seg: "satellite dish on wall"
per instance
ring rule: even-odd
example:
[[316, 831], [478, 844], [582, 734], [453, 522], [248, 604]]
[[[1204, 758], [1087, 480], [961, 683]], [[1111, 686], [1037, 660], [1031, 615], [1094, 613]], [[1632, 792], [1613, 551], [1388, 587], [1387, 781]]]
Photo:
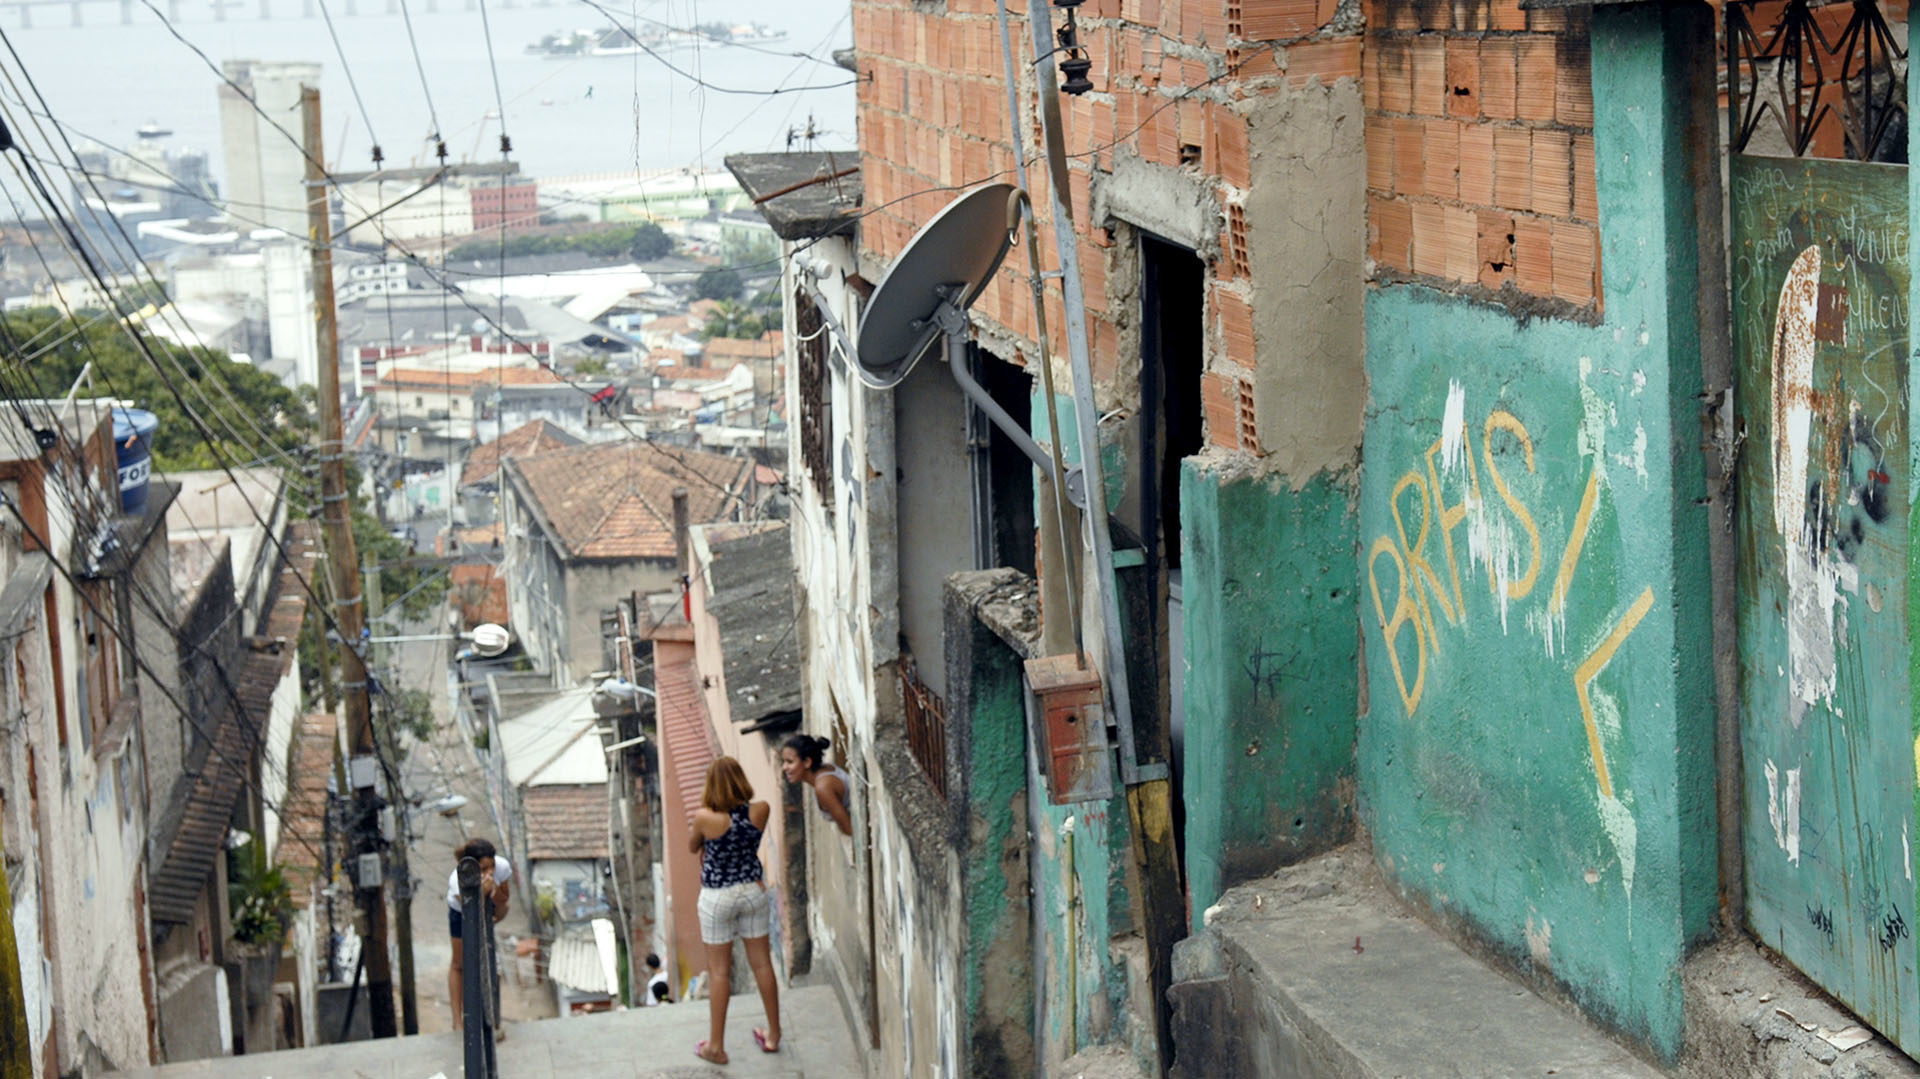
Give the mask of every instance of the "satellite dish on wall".
[[511, 633], [504, 627], [490, 623], [483, 623], [475, 627], [469, 636], [473, 644], [473, 650], [477, 655], [487, 658], [495, 657], [505, 652], [511, 643]]
[[1001, 263], [1010, 245], [1007, 223], [1008, 198], [1017, 190], [1012, 184], [999, 183], [982, 186], [959, 197], [928, 221], [916, 234], [872, 294], [859, 328], [855, 357], [862, 380], [876, 388], [890, 388], [901, 382], [932, 347], [943, 328], [935, 317], [944, 305], [963, 315]]

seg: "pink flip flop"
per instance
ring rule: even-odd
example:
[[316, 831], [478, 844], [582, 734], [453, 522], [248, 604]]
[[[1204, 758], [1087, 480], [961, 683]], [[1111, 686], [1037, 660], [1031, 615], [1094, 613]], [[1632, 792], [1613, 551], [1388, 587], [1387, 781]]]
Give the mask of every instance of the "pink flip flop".
[[763, 1052], [768, 1053], [777, 1053], [779, 1050], [778, 1045], [769, 1047], [764, 1031], [758, 1028], [754, 1028], [751, 1033], [753, 1038]]

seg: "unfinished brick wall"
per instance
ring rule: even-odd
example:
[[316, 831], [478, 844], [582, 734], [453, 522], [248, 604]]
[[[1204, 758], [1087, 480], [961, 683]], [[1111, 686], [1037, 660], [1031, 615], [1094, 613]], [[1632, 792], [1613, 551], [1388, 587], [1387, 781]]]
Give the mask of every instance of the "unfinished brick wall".
[[[1060, 97], [1095, 380], [1107, 385], [1132, 357], [1120, 354], [1135, 295], [1108, 296], [1111, 259], [1132, 257], [1091, 214], [1093, 180], [1123, 154], [1198, 177], [1216, 189], [1220, 214], [1219, 249], [1200, 252], [1208, 260], [1211, 338], [1205, 387], [1207, 424], [1214, 445], [1258, 451], [1251, 381], [1255, 345], [1245, 314], [1253, 299], [1244, 199], [1255, 178], [1247, 126], [1260, 98], [1281, 88], [1360, 78], [1362, 46], [1357, 0], [1091, 0], [1077, 10], [1081, 37], [1092, 63], [1092, 93]], [[897, 255], [920, 225], [961, 190], [992, 180], [1015, 181], [1001, 41], [993, 0], [855, 0], [852, 14], [861, 81], [857, 96], [866, 202], [861, 241], [866, 255], [883, 264]], [[1024, 250], [1016, 249], [974, 306], [976, 322], [995, 325], [1023, 343], [1036, 336]], [[1031, 81], [1023, 72], [1019, 100], [1045, 265], [1057, 266]], [[1056, 281], [1045, 292], [1054, 355], [1066, 355], [1064, 304]], [[1024, 0], [1011, 0], [1015, 64], [1024, 67], [1032, 51]]]
[[1584, 8], [1522, 11], [1517, 0], [1371, 0], [1364, 67], [1371, 255], [1377, 279], [1418, 279], [1438, 286], [1551, 298], [1596, 311], [1602, 300], [1587, 16]]

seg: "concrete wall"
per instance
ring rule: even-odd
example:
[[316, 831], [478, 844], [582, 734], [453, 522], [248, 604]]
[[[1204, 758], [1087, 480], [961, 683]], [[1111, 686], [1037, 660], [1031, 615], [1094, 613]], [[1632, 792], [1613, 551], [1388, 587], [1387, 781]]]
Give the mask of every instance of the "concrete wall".
[[1225, 889], [1343, 841], [1352, 829], [1359, 637], [1349, 627], [1358, 595], [1351, 537], [1356, 525], [1346, 484], [1326, 475], [1295, 491], [1278, 472], [1264, 472], [1217, 453], [1189, 462], [1182, 475], [1186, 667], [1184, 767], [1186, 823], [1184, 852], [1193, 928]]
[[[869, 778], [879, 770], [870, 752], [883, 704], [897, 715], [898, 577], [892, 394], [864, 390], [835, 351], [828, 363], [832, 443], [826, 457], [827, 477], [811, 476], [799, 444], [799, 423], [790, 424], [788, 454], [793, 470], [792, 536], [798, 621], [795, 633], [802, 661], [803, 730], [835, 741], [831, 754], [854, 778], [850, 809], [854, 833], [849, 838], [816, 812], [804, 813], [809, 928], [817, 968], [835, 985], [848, 1020], [865, 1046], [876, 1035], [872, 1015], [870, 912], [870, 811], [879, 796]], [[841, 325], [854, 325], [858, 300], [845, 278], [855, 272], [855, 252], [845, 239], [829, 238], [809, 246], [809, 256], [825, 260], [832, 270], [818, 285]], [[788, 400], [800, 400], [793, 334], [787, 334], [785, 373]], [[789, 271], [782, 290], [789, 303], [798, 285]]]
[[925, 359], [894, 392], [898, 507], [899, 605], [901, 628], [923, 683], [944, 698], [947, 688], [942, 632], [944, 623], [943, 581], [949, 574], [974, 568], [970, 522], [971, 483], [966, 442], [966, 402], [941, 356]]
[[1360, 505], [1366, 681], [1358, 760], [1362, 813], [1380, 863], [1405, 894], [1539, 983], [1559, 985], [1591, 1015], [1670, 1057], [1681, 1045], [1680, 962], [1689, 943], [1705, 932], [1715, 899], [1713, 716], [1703, 474], [1699, 448], [1698, 228], [1692, 194], [1684, 60], [1712, 53], [1704, 14], [1660, 8], [1595, 9], [1592, 76], [1605, 312], [1595, 320], [1530, 317], [1424, 287], [1383, 284], [1367, 300], [1370, 400]]
[[614, 608], [620, 600], [636, 593], [642, 596], [665, 590], [677, 590], [679, 571], [671, 559], [636, 559], [618, 563], [596, 562], [569, 562], [564, 569], [566, 661], [554, 670], [556, 681], [563, 685], [579, 684], [592, 672], [610, 668], [602, 637], [601, 614]]
[[[793, 969], [794, 920], [805, 918], [805, 911], [796, 911], [788, 885], [789, 846], [787, 821], [796, 796], [801, 812], [814, 811], [810, 795], [785, 780], [780, 770], [780, 738], [770, 739], [764, 732], [744, 733], [733, 716], [725, 676], [725, 656], [718, 620], [709, 612], [711, 554], [703, 529], [694, 529], [692, 547], [695, 559], [694, 584], [691, 590], [697, 671], [701, 677], [708, 717], [722, 753], [738, 759], [757, 799], [768, 801], [772, 810], [759, 853], [767, 884], [775, 896], [774, 954], [777, 969], [785, 972]], [[799, 936], [806, 932], [802, 921]]]
[[[687, 851], [686, 840], [692, 821], [679, 795], [681, 779], [672, 753], [660, 754], [662, 803], [661, 832], [663, 839], [660, 861], [664, 878], [661, 893], [668, 913], [661, 923], [669, 939], [663, 963], [674, 979], [676, 1000], [682, 995], [689, 978], [706, 968], [706, 958], [699, 932], [697, 903], [700, 889], [701, 855]], [[654, 639], [655, 669], [690, 660], [694, 652], [690, 642]]]

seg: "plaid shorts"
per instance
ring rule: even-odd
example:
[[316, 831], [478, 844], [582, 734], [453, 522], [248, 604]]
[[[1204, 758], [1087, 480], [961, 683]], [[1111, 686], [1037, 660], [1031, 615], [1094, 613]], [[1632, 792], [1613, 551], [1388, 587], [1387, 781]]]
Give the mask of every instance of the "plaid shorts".
[[771, 927], [771, 897], [761, 882], [755, 881], [718, 888], [702, 888], [697, 902], [702, 941], [711, 945], [729, 944], [736, 939], [752, 939], [768, 937]]

